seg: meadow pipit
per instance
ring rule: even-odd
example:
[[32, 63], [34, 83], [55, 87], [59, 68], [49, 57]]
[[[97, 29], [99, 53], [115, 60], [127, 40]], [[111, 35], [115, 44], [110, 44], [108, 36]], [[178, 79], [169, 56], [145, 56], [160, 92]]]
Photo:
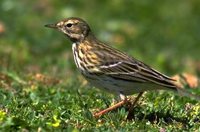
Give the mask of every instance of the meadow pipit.
[[[183, 95], [187, 96], [191, 96], [191, 94], [175, 85], [175, 81], [169, 77], [157, 71], [149, 66], [138, 60], [120, 51], [105, 44], [97, 39], [93, 34], [90, 28], [87, 23], [83, 20], [79, 18], [72, 17], [63, 20], [57, 23], [45, 25], [47, 27], [56, 29], [62, 32], [73, 42], [72, 47], [74, 59], [77, 67], [85, 78], [89, 82], [94, 86], [118, 95], [122, 100], [122, 101], [115, 105], [94, 115], [97, 117], [125, 103], [127, 99], [126, 98], [127, 95], [131, 95], [135, 93], [139, 93], [134, 103], [135, 104], [144, 91], [151, 90], [170, 90]], [[195, 96], [192, 97], [200, 99]]]

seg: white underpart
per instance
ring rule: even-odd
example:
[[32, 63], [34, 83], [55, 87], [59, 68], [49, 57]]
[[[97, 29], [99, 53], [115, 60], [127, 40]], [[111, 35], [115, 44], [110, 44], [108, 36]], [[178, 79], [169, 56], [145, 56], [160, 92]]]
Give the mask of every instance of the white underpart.
[[100, 66], [100, 68], [107, 68], [114, 67], [122, 63], [123, 62], [119, 62], [114, 64], [108, 65], [104, 66], [106, 65]]
[[72, 46], [73, 53], [74, 59], [76, 66], [82, 70], [84, 70], [81, 66], [80, 61], [77, 59], [80, 59], [76, 56], [78, 56], [78, 52], [77, 54], [76, 49], [77, 43], [73, 43]]

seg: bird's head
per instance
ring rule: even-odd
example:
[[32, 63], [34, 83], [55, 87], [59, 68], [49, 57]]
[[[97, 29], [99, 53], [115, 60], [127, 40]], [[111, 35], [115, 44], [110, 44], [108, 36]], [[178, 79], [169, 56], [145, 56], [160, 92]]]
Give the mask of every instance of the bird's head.
[[83, 20], [79, 18], [71, 17], [72, 18], [68, 18], [54, 24], [48, 24], [44, 26], [47, 27], [57, 29], [62, 32], [69, 37], [70, 40], [74, 42], [79, 42], [83, 41], [88, 34], [89, 34], [90, 30], [90, 29], [87, 23]]

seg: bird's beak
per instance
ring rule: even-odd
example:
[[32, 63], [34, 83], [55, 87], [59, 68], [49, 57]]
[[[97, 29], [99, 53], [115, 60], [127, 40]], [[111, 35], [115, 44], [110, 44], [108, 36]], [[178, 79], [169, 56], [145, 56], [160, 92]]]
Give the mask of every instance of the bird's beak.
[[43, 26], [50, 28], [54, 28], [57, 29], [58, 28], [57, 24], [47, 24]]

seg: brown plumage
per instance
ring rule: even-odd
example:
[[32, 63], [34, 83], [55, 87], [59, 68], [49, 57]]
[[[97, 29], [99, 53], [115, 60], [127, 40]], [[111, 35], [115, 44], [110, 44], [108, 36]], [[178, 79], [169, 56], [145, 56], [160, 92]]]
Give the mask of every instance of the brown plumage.
[[93, 35], [87, 23], [83, 20], [79, 18], [67, 18], [55, 24], [46, 25], [46, 27], [55, 28], [64, 33], [73, 43], [72, 47], [73, 51], [74, 58], [76, 65], [81, 72], [84, 77], [92, 84], [96, 87], [104, 89], [112, 93], [119, 95], [124, 95], [124, 96], [142, 92], [149, 90], [171, 90], [175, 92], [181, 92], [181, 94], [188, 96], [192, 95], [184, 90], [179, 88], [175, 85], [175, 81], [169, 77], [155, 70], [149, 66], [138, 60], [132, 57], [131, 57], [124, 53], [101, 42]]

